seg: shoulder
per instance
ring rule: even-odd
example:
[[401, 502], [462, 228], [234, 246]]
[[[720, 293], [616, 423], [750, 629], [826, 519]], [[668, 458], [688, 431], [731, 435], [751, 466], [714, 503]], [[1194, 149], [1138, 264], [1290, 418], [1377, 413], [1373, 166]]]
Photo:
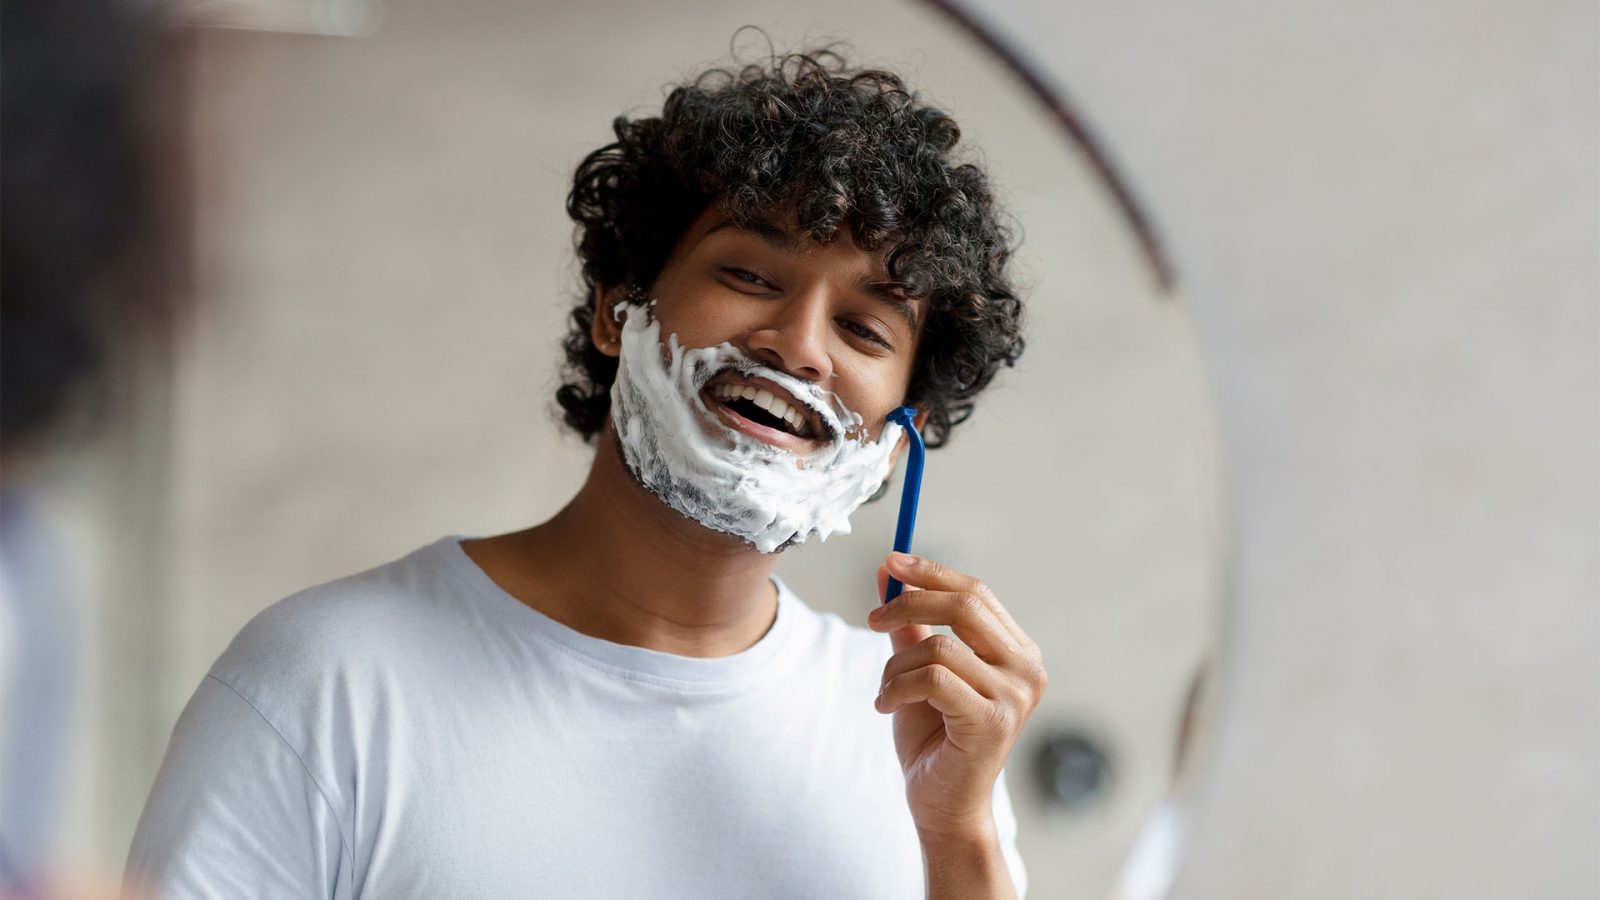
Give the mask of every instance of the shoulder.
[[405, 660], [416, 659], [415, 648], [447, 626], [456, 594], [439, 559], [440, 541], [417, 549], [396, 560], [303, 589], [269, 606], [245, 625], [209, 671], [210, 677], [227, 685], [267, 715], [277, 706], [297, 707], [343, 686], [379, 678]]

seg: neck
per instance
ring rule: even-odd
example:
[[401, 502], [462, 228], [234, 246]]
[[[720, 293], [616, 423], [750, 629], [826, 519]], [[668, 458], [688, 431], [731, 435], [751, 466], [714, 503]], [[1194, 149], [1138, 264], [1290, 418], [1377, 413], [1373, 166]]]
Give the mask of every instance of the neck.
[[572, 501], [548, 522], [521, 533], [518, 554], [539, 586], [537, 608], [576, 630], [606, 640], [685, 656], [710, 657], [733, 655], [754, 645], [772, 626], [776, 612], [776, 591], [769, 581], [777, 554], [762, 554], [742, 539], [706, 528], [676, 512], [642, 487], [626, 468], [608, 422], [584, 486]]

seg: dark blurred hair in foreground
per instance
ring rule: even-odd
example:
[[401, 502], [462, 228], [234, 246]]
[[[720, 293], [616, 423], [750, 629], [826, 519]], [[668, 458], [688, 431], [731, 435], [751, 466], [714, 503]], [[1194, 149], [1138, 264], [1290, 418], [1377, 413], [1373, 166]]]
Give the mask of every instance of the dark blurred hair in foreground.
[[104, 379], [123, 343], [166, 332], [176, 311], [180, 274], [175, 218], [181, 206], [177, 78], [175, 40], [157, 4], [90, 0], [6, 0], [0, 12], [0, 226], [0, 458], [8, 468], [49, 438], [82, 438], [100, 421], [117, 387]]

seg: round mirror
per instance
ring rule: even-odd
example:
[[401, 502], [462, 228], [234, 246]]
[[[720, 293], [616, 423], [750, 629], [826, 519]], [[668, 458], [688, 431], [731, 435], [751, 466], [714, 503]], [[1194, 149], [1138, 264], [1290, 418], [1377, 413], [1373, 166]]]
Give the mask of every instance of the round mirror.
[[[107, 589], [89, 592], [87, 620], [124, 639], [96, 673], [90, 729], [135, 736], [132, 742], [97, 741], [75, 768], [111, 789], [74, 797], [69, 813], [79, 847], [117, 867], [180, 709], [228, 641], [262, 608], [302, 588], [374, 566], [446, 534], [496, 534], [548, 518], [582, 481], [592, 450], [559, 429], [551, 412], [565, 318], [577, 282], [565, 193], [578, 160], [610, 139], [613, 116], [659, 110], [664, 85], [729, 59], [730, 36], [754, 23], [783, 51], [844, 39], [851, 62], [889, 67], [956, 118], [1022, 229], [1017, 265], [1027, 311], [1027, 353], [980, 398], [975, 416], [927, 459], [915, 549], [985, 579], [1043, 650], [1051, 685], [1006, 766], [1032, 896], [1102, 897], [1116, 892], [1136, 840], [1171, 791], [1184, 720], [1215, 649], [1227, 538], [1220, 451], [1206, 373], [1185, 308], [1129, 214], [1127, 190], [983, 39], [931, 5], [749, 2], [679, 6], [602, 0], [576, 5], [476, 0], [467, 3], [261, 4], [202, 9], [211, 25], [192, 34], [193, 282], [198, 312], [171, 359], [148, 364], [143, 415], [108, 444], [100, 487], [59, 500]], [[854, 516], [852, 533], [787, 551], [778, 572], [807, 603], [860, 626], [874, 603], [873, 574], [894, 533], [898, 487]], [[737, 35], [740, 53], [767, 52], [766, 39], [749, 31]], [[128, 533], [157, 512], [166, 529]]]

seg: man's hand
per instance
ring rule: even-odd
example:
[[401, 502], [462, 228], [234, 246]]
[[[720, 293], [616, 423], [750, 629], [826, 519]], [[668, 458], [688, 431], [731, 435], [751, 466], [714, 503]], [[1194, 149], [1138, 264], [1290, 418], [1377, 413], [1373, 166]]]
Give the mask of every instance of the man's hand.
[[[885, 667], [876, 709], [894, 715], [895, 743], [907, 783], [907, 799], [925, 848], [994, 842], [991, 792], [1022, 727], [1041, 699], [1048, 682], [1039, 648], [981, 581], [926, 559], [894, 553], [877, 573], [880, 599], [884, 594], [890, 574], [907, 586], [904, 594], [869, 614], [869, 628], [890, 633], [894, 653]], [[934, 625], [948, 625], [959, 640], [931, 631]]]

